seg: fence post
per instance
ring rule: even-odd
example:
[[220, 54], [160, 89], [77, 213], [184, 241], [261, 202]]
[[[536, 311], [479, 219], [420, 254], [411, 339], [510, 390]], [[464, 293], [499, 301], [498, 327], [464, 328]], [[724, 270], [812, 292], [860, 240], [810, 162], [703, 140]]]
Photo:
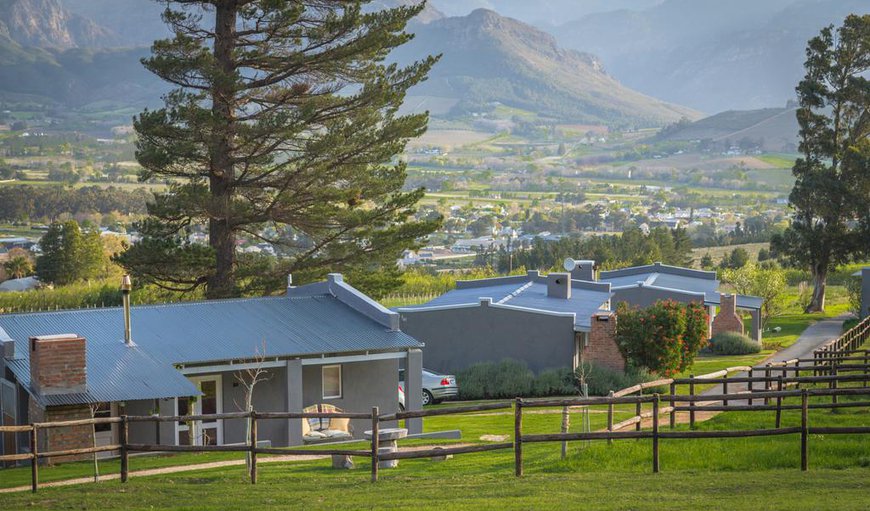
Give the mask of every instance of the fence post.
[[808, 471], [808, 394], [807, 389], [802, 389], [801, 400], [802, 400], [801, 409], [801, 471]]
[[257, 483], [257, 455], [258, 433], [257, 420], [255, 411], [251, 410], [250, 415], [251, 426], [250, 447], [250, 476], [252, 485]]
[[[723, 380], [723, 394], [726, 395], [728, 394], [728, 383], [727, 378], [728, 380], [728, 376], [727, 372], [724, 376]], [[723, 406], [728, 406], [728, 401], [727, 399], [723, 399]]]
[[[568, 406], [564, 406], [562, 410], [562, 416], [561, 431], [563, 434], [568, 432], [570, 423], [570, 419]], [[563, 440], [561, 443], [561, 458], [562, 460], [566, 459], [567, 455], [567, 441]]]
[[694, 375], [690, 373], [689, 377], [690, 381], [689, 386], [690, 401], [689, 404], [690, 412], [689, 410], [690, 420], [690, 429], [695, 429], [695, 400], [694, 402], [695, 390]]
[[379, 455], [379, 407], [372, 407], [372, 424], [371, 447], [371, 480], [373, 483], [378, 481]]
[[[642, 404], [639, 398], [636, 405], [635, 409], [638, 420], [635, 426], [635, 431], [641, 431], [641, 424]], [[642, 397], [642, 387], [639, 392], [638, 397]]]
[[36, 425], [32, 424], [30, 439], [31, 445], [32, 465], [31, 469], [32, 485], [32, 492], [36, 493], [38, 489], [38, 434]]
[[[781, 416], [782, 396], [778, 395], [776, 399], [776, 404], [777, 408], [776, 410], [775, 427], [780, 429], [781, 423]], [[781, 375], [777, 381], [777, 390], [782, 393], [783, 387], [783, 379]]]
[[[764, 377], [765, 375], [764, 390], [767, 391], [772, 390], [771, 382], [770, 377], [771, 379], [771, 363], [767, 363], [765, 368]], [[769, 405], [769, 397], [764, 397], [764, 405]]]
[[753, 392], [753, 382], [752, 380], [755, 368], [751, 367], [749, 373], [748, 371], [749, 380], [747, 385], [748, 395], [749, 396], [747, 401], [750, 406], [753, 404], [752, 394]]
[[[830, 383], [829, 388], [835, 391], [838, 387], [837, 376], [838, 378], [838, 366], [833, 364], [832, 369], [832, 375], [833, 377]], [[838, 397], [836, 394], [832, 394], [831, 399], [832, 404], [836, 404], [838, 401]]]
[[515, 475], [519, 477], [523, 476], [522, 438], [522, 412], [523, 402], [522, 398], [517, 397], [515, 404], [515, 429], [514, 433], [515, 461]]
[[864, 366], [864, 375], [865, 377], [864, 382], [864, 386], [867, 387], [868, 385], [868, 377], [870, 377], [870, 367], [867, 366], [870, 364], [870, 351], [865, 351], [864, 354], [863, 364]]
[[653, 435], [652, 439], [653, 445], [653, 472], [658, 474], [659, 470], [659, 402], [660, 398], [658, 394], [655, 394], [653, 404], [653, 417]]
[[126, 483], [128, 478], [128, 472], [129, 454], [128, 449], [129, 437], [127, 415], [122, 415], [119, 429], [120, 451], [120, 479], [121, 483]]
[[670, 404], [671, 410], [669, 416], [669, 425], [672, 430], [675, 426], [675, 419], [676, 421], [675, 415], [676, 413], [674, 409], [676, 404], [675, 398], [676, 384], [673, 382], [671, 382], [670, 387]]
[[[614, 407], [612, 401], [608, 402], [607, 425], [607, 432], [613, 432]], [[612, 400], [614, 392], [611, 390], [607, 396]], [[612, 445], [612, 438], [607, 438], [608, 445]]]

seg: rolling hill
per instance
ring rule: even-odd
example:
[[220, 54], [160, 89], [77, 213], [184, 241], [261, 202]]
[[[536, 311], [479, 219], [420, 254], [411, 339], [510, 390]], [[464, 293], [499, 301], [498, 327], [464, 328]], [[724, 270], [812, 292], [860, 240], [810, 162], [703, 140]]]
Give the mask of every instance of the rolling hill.
[[771, 108], [743, 111], [727, 111], [690, 123], [681, 123], [659, 133], [659, 140], [707, 140], [715, 142], [729, 142], [735, 144], [744, 139], [757, 143], [765, 151], [794, 153], [797, 149], [798, 139], [798, 125], [795, 114], [796, 109], [792, 107], [785, 108]]

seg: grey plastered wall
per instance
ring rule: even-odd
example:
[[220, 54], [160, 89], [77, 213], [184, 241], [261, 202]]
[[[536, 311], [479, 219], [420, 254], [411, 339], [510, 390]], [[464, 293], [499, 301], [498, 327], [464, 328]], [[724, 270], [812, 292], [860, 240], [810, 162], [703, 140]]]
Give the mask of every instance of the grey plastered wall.
[[[129, 442], [136, 444], [153, 444], [170, 445], [175, 443], [173, 422], [140, 422], [129, 422], [128, 429]], [[148, 416], [157, 413], [161, 415], [171, 415], [174, 410], [174, 400], [169, 399], [166, 406], [161, 406], [161, 400], [138, 400], [125, 402], [124, 413], [129, 416]]]
[[[398, 377], [399, 363], [398, 359], [388, 359], [346, 363], [342, 363], [342, 398], [324, 399], [322, 392], [322, 365], [303, 365], [303, 403], [305, 407], [322, 403], [328, 403], [348, 412], [370, 413], [373, 406], [378, 406], [380, 414], [398, 412]], [[355, 438], [363, 438], [363, 431], [371, 429], [371, 420], [355, 420], [351, 422]], [[382, 427], [394, 427], [396, 423], [382, 423]]]
[[574, 348], [574, 318], [487, 305], [469, 307], [402, 312], [401, 330], [425, 344], [423, 351], [425, 366], [431, 370], [453, 373], [479, 362], [496, 362], [507, 358], [525, 361], [531, 370], [538, 372], [547, 369], [573, 366]]
[[635, 286], [618, 289], [613, 289], [613, 295], [611, 302], [615, 308], [619, 302], [626, 302], [631, 306], [636, 306], [642, 308], [646, 308], [661, 300], [673, 300], [682, 303], [688, 303], [692, 301], [699, 301], [703, 303], [704, 299], [702, 295], [684, 292], [647, 286]]
[[[253, 400], [254, 410], [266, 412], [270, 411], [274, 412], [287, 411], [286, 386], [286, 368], [281, 367], [267, 369], [263, 380], [254, 387]], [[223, 409], [225, 413], [244, 411], [244, 386], [237, 380], [236, 375], [245, 372], [222, 372], [222, 391]], [[286, 420], [269, 419], [258, 421], [258, 441], [269, 440], [273, 446], [286, 446], [288, 436], [288, 428]], [[223, 443], [228, 444], [245, 442], [245, 419], [232, 419], [224, 421], [223, 430]]]

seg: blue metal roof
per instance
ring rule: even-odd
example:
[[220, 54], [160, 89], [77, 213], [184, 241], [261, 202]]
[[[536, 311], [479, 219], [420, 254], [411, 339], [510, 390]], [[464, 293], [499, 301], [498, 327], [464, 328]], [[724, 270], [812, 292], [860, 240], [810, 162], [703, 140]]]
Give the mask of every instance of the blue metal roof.
[[[33, 336], [73, 333], [85, 338], [87, 350], [88, 396], [81, 396], [79, 402], [145, 399], [197, 394], [189, 382], [174, 368], [173, 364], [209, 363], [252, 358], [259, 353], [269, 357], [285, 357], [375, 351], [392, 351], [423, 346], [409, 335], [388, 328], [369, 315], [359, 311], [330, 294], [225, 300], [132, 307], [132, 335], [135, 347], [125, 346], [122, 340], [124, 328], [122, 308], [111, 308], [0, 315], [0, 328], [16, 342], [16, 351], [22, 358], [7, 362], [21, 382], [29, 382], [28, 339]], [[66, 399], [75, 399], [74, 395], [66, 395]]]
[[[607, 286], [584, 283], [577, 281], [573, 282], [570, 299], [548, 297], [546, 279], [540, 276], [521, 277], [482, 279], [474, 282], [473, 287], [464, 287], [452, 290], [424, 304], [400, 308], [402, 312], [410, 312], [434, 307], [468, 305], [479, 305], [480, 298], [491, 298], [494, 305], [503, 305], [547, 312], [575, 313], [575, 329], [588, 330], [591, 324], [591, 316], [600, 309], [610, 298], [611, 294]], [[487, 285], [487, 281], [491, 281], [494, 285]]]

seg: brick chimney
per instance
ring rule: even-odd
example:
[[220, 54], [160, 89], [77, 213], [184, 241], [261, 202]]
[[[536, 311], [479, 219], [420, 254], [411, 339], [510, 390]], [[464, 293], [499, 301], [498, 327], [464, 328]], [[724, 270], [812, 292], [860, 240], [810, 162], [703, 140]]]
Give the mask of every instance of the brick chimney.
[[575, 280], [590, 281], [595, 281], [595, 260], [574, 260], [575, 265], [574, 268], [571, 272], [571, 278]]
[[35, 392], [44, 395], [86, 392], [86, 343], [85, 339], [74, 334], [57, 335], [34, 337], [30, 337], [30, 366], [31, 384]]
[[619, 350], [616, 340], [617, 317], [615, 313], [610, 311], [602, 311], [594, 314], [591, 318], [591, 327], [588, 336], [588, 340], [582, 351], [582, 356], [585, 361], [590, 361], [622, 372], [625, 368], [625, 361]]
[[552, 298], [569, 299], [571, 296], [571, 276], [567, 273], [550, 273], [547, 277], [547, 296]]
[[722, 332], [733, 332], [744, 333], [744, 328], [742, 320], [737, 313], [736, 304], [736, 295], [730, 294], [721, 294], [720, 297], [719, 313], [714, 317], [712, 325], [712, 335], [714, 336]]

